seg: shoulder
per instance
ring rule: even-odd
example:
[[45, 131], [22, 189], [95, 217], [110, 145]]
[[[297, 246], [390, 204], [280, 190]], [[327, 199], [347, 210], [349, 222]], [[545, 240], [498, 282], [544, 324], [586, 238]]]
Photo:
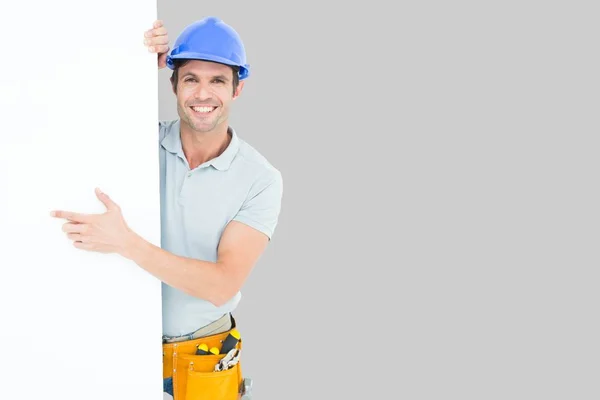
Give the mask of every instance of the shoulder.
[[179, 119], [174, 119], [172, 120], [159, 120], [159, 140], [161, 140], [171, 132], [179, 126]]
[[239, 138], [239, 147], [237, 156], [235, 161], [238, 165], [246, 174], [251, 175], [253, 180], [258, 186], [267, 185], [272, 185], [281, 186], [283, 180], [281, 171], [263, 154], [261, 152], [244, 140]]

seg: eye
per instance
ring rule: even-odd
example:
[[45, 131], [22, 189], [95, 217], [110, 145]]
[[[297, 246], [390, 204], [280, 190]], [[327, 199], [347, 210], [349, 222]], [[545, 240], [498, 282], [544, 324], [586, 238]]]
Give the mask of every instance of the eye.
[[184, 78], [184, 82], [193, 82], [196, 80], [193, 78], [189, 77], [185, 79]]
[[218, 78], [213, 81], [220, 84], [225, 82], [221, 79], [218, 79]]

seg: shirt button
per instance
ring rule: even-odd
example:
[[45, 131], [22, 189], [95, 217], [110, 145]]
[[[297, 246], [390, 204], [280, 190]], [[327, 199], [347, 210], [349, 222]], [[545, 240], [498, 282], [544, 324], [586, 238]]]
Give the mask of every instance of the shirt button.
[[192, 174], [190, 173], [189, 172], [187, 176], [188, 178], [191, 177]]

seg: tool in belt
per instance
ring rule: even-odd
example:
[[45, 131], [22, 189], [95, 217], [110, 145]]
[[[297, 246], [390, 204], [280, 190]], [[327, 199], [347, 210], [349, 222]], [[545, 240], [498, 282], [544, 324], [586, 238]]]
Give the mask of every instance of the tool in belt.
[[[234, 328], [231, 331], [223, 341], [220, 351], [216, 346], [209, 349], [206, 343], [201, 343], [196, 346], [196, 355], [213, 355], [224, 354], [224, 357], [217, 362], [214, 367], [214, 372], [218, 372], [225, 371], [235, 366], [239, 362], [241, 350], [235, 347], [240, 339], [240, 334], [238, 330]], [[253, 382], [251, 378], [244, 378], [239, 388], [240, 400], [251, 400], [252, 398], [251, 391]], [[193, 366], [193, 361], [189, 363], [192, 368]]]

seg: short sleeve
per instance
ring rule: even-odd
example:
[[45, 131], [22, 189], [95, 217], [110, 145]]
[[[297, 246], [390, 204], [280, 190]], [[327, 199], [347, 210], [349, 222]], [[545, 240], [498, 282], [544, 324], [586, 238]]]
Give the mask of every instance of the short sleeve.
[[257, 180], [251, 189], [246, 200], [239, 211], [233, 219], [250, 226], [260, 231], [266, 235], [271, 239], [277, 225], [281, 209], [283, 190], [282, 174], [278, 171], [274, 170], [267, 175]]

